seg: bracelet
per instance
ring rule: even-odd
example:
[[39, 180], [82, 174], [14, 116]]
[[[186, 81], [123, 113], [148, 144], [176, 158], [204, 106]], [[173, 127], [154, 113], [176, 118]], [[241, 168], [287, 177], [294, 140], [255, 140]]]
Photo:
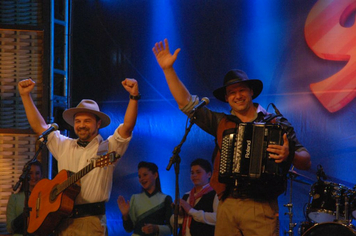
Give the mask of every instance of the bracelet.
[[134, 96], [130, 94], [129, 98], [134, 100], [138, 100], [141, 99], [141, 94], [139, 93], [138, 95]]

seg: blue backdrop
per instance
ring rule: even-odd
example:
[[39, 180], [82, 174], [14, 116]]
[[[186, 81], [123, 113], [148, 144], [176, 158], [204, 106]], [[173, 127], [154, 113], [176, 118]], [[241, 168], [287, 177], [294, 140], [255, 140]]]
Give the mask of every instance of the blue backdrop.
[[[137, 164], [142, 160], [155, 162], [159, 167], [163, 191], [174, 198], [175, 188], [174, 168], [167, 172], [166, 168], [174, 147], [179, 144], [185, 132], [186, 118], [179, 110], [169, 91], [162, 72], [157, 64], [152, 51], [155, 42], [168, 38], [172, 52], [178, 47], [182, 49], [175, 64], [176, 71], [191, 93], [210, 98], [209, 108], [219, 111], [229, 112], [228, 105], [217, 100], [212, 95], [212, 91], [222, 85], [224, 76], [229, 69], [242, 68], [249, 76], [263, 81], [264, 89], [256, 101], [266, 108], [271, 101], [294, 126], [299, 140], [309, 151], [312, 157], [312, 168], [308, 171], [295, 171], [309, 178], [299, 178], [310, 184], [293, 182], [293, 222], [298, 224], [295, 234], [301, 222], [305, 221], [304, 213], [312, 183], [316, 181], [317, 166], [322, 165], [329, 181], [346, 185], [351, 190], [356, 182], [355, 162], [356, 138], [354, 88], [346, 88], [352, 99], [336, 111], [329, 111], [311, 90], [310, 85], [324, 80], [336, 74], [346, 66], [347, 60], [329, 60], [318, 56], [306, 39], [305, 29], [308, 16], [317, 19], [323, 16], [309, 14], [317, 4], [336, 3], [331, 0], [281, 0], [220, 0], [194, 0], [184, 1], [162, 0], [112, 0], [88, 1], [79, 0], [73, 1], [72, 14], [72, 96], [73, 106], [85, 97], [97, 100], [102, 110], [112, 117], [112, 124], [100, 132], [106, 138], [122, 122], [129, 96], [120, 83], [126, 77], [138, 79], [142, 99], [139, 103], [139, 114], [132, 141], [115, 173], [113, 190], [107, 206], [107, 212], [110, 235], [129, 235], [123, 231], [121, 216], [116, 201], [119, 194], [129, 199], [131, 195], [141, 191], [137, 176]], [[215, 139], [194, 125], [181, 151], [180, 193], [184, 193], [192, 187], [189, 177], [191, 160], [199, 157], [211, 160]], [[288, 210], [284, 205], [289, 202], [289, 187], [287, 193], [279, 197], [281, 228], [281, 235], [288, 229], [289, 217], [285, 214]], [[353, 8], [347, 17], [348, 27], [354, 26]], [[315, 30], [313, 37], [325, 37], [326, 33]], [[345, 5], [352, 4], [354, 0], [337, 0]], [[356, 83], [354, 77], [347, 82], [339, 82], [346, 84]], [[343, 35], [335, 35], [335, 44]], [[345, 92], [339, 90], [330, 94]], [[324, 91], [327, 98], [330, 91]]]

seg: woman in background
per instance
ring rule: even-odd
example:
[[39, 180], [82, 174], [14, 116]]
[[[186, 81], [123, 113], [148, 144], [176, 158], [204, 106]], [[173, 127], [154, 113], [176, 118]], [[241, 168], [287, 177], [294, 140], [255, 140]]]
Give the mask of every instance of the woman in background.
[[119, 196], [117, 202], [123, 217], [123, 225], [126, 232], [133, 232], [132, 236], [145, 235], [157, 235], [162, 236], [167, 235], [171, 235], [171, 228], [169, 224], [169, 220], [172, 213], [172, 198], [168, 195], [163, 194], [161, 190], [160, 180], [157, 165], [150, 162], [143, 162], [143, 161], [138, 164], [138, 173], [139, 181], [143, 189], [141, 193], [133, 195], [130, 201], [126, 201], [123, 196]]
[[[25, 199], [24, 185], [22, 184], [20, 189], [18, 193], [15, 193], [10, 196], [7, 206], [6, 214], [7, 226], [7, 231], [15, 236], [23, 235], [23, 226], [24, 228], [23, 214]], [[35, 161], [29, 165], [31, 165], [29, 173], [30, 178], [28, 184], [29, 182], [29, 191], [31, 192], [36, 184], [42, 179], [42, 166], [39, 161]]]

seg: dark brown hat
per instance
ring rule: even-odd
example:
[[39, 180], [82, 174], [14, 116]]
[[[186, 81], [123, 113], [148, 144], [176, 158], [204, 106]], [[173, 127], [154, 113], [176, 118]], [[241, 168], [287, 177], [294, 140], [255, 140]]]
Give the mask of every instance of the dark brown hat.
[[109, 125], [111, 121], [109, 116], [104, 113], [100, 111], [99, 107], [95, 101], [88, 99], [84, 99], [76, 106], [78, 107], [68, 109], [63, 112], [63, 118], [66, 122], [72, 126], [74, 126], [74, 115], [80, 112], [86, 112], [91, 113], [99, 117], [101, 121], [101, 124], [100, 129]]
[[262, 81], [255, 79], [249, 79], [245, 72], [241, 70], [237, 69], [233, 69], [235, 70], [230, 70], [226, 75], [225, 74], [223, 87], [217, 89], [213, 91], [213, 95], [218, 99], [221, 101], [226, 102], [225, 96], [226, 94], [226, 87], [230, 85], [243, 82], [243, 83], [247, 83], [249, 87], [253, 90], [253, 94], [252, 99], [256, 98], [262, 91], [263, 87], [263, 85]]

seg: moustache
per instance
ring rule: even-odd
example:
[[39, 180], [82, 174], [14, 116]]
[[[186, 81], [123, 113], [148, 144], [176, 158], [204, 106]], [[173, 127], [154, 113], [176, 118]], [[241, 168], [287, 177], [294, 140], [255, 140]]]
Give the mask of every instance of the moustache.
[[90, 129], [83, 127], [85, 128], [79, 128], [76, 130], [80, 131], [85, 130], [83, 131], [88, 131]]

